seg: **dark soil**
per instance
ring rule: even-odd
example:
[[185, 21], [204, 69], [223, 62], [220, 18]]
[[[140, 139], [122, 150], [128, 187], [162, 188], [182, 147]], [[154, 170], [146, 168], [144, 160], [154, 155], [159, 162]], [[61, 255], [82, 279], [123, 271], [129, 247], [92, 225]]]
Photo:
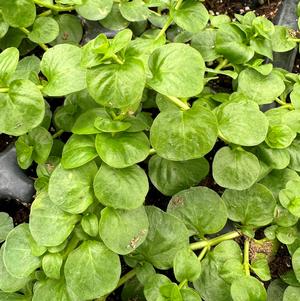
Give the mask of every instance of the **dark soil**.
[[4, 151], [8, 145], [16, 140], [16, 137], [11, 136], [3, 134], [0, 134], [0, 152]]
[[281, 0], [245, 0], [241, 1], [233, 0], [205, 0], [205, 4], [208, 10], [212, 13], [216, 15], [223, 14], [227, 14], [232, 17], [236, 14], [244, 14], [250, 11], [254, 11], [258, 15], [265, 16], [271, 20], [275, 17], [282, 2]]
[[9, 214], [13, 219], [14, 224], [15, 226], [22, 223], [28, 223], [29, 221], [30, 208], [31, 204], [26, 203], [22, 203], [16, 200], [0, 200], [0, 212], [5, 212]]

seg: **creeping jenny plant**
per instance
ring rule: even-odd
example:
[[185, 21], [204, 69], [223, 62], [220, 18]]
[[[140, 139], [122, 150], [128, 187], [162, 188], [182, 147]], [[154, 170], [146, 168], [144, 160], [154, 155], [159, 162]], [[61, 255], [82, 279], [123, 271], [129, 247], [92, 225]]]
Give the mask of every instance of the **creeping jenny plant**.
[[[120, 0], [0, 0], [0, 132], [18, 137], [16, 144], [18, 163], [24, 170], [36, 163], [35, 199], [32, 204], [29, 222], [13, 227], [11, 218], [3, 212], [0, 217], [0, 301], [58, 301], [113, 300], [111, 294], [117, 289], [123, 300], [172, 301], [294, 301], [299, 299], [300, 289], [300, 175], [300, 76], [272, 66], [273, 52], [286, 52], [296, 47], [298, 41], [288, 28], [274, 25], [264, 17], [256, 17], [253, 12], [236, 16], [235, 21], [224, 15], [210, 16], [204, 5], [196, 0]], [[95, 21], [116, 32], [112, 39], [101, 33], [85, 43], [81, 42], [84, 31], [81, 23]], [[291, 268], [277, 275], [271, 274], [270, 265], [279, 247], [287, 250], [291, 258]], [[222, 85], [215, 91], [210, 83], [220, 77], [233, 85]], [[271, 103], [273, 107], [264, 113], [261, 107]], [[155, 200], [158, 191], [167, 197]]]

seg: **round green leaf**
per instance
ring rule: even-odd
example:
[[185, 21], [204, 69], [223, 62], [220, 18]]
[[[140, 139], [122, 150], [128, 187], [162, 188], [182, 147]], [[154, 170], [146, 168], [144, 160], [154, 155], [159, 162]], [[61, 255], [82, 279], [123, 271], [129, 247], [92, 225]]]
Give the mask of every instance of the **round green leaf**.
[[192, 281], [194, 281], [199, 278], [201, 271], [201, 265], [196, 255], [192, 250], [188, 249], [182, 249], [177, 252], [175, 257], [174, 260], [173, 267], [174, 265], [174, 274], [178, 282], [181, 282], [185, 280]]
[[1, 0], [0, 3], [0, 8], [3, 15], [4, 21], [13, 27], [28, 27], [33, 24], [34, 21], [36, 16], [36, 8], [34, 2], [31, 0], [11, 0], [9, 1], [5, 0]]
[[279, 198], [280, 202], [284, 208], [288, 209], [292, 214], [298, 217], [300, 217], [300, 181], [298, 180], [291, 180], [287, 182], [286, 187], [286, 188], [281, 190], [279, 193]]
[[300, 138], [297, 137], [287, 149], [288, 152], [290, 156], [290, 160], [289, 167], [294, 170], [298, 172], [300, 171]]
[[150, 87], [160, 93], [165, 95], [169, 95], [179, 97], [189, 97], [197, 95], [202, 91], [204, 83], [204, 73], [205, 65], [201, 54], [193, 48], [187, 45], [179, 43], [170, 43], [170, 44], [159, 47], [152, 53], [149, 59], [149, 67], [152, 74], [152, 78], [149, 78], [147, 82]]
[[14, 228], [13, 219], [5, 212], [0, 212], [0, 242], [2, 242], [7, 239], [6, 238], [9, 232]]
[[79, 167], [87, 163], [92, 160], [98, 156], [95, 146], [95, 139], [93, 136], [77, 135], [72, 135], [65, 145], [63, 149], [61, 163], [64, 169], [69, 169]]
[[110, 116], [105, 116], [97, 117], [95, 121], [94, 126], [102, 132], [107, 132], [112, 133], [121, 132], [126, 130], [131, 127], [131, 123], [117, 120], [113, 120]]
[[104, 19], [110, 12], [112, 8], [113, 4], [113, 0], [83, 0], [81, 4], [76, 6], [76, 10], [78, 14], [85, 18], [85, 19], [95, 21]]
[[249, 276], [243, 276], [245, 277], [240, 277], [235, 280], [234, 281], [231, 285], [231, 289], [230, 290], [233, 301], [266, 301], [267, 299], [267, 294], [263, 285], [260, 281], [253, 277]]
[[135, 209], [142, 205], [148, 192], [149, 186], [147, 177], [143, 169], [136, 165], [121, 169], [116, 169], [104, 164], [102, 164], [94, 180], [94, 189], [97, 199], [104, 205], [118, 209]]
[[11, 47], [10, 47], [1, 52], [0, 57], [0, 82], [2, 86], [7, 86], [10, 82], [17, 68], [19, 60], [19, 52], [17, 48]]
[[246, 39], [246, 35], [239, 27], [234, 24], [222, 24], [217, 32], [216, 39], [216, 43], [215, 45], [217, 53], [221, 54], [227, 59], [231, 62], [235, 64], [243, 64], [250, 60], [254, 55], [254, 50], [247, 44]]
[[244, 225], [252, 226], [257, 227], [264, 226], [268, 224], [272, 221], [274, 217], [274, 213], [276, 202], [270, 190], [263, 185], [259, 184], [254, 184], [252, 187], [246, 190], [240, 191], [226, 189], [222, 196], [228, 210], [228, 216], [231, 220], [236, 222], [240, 222]]
[[47, 254], [43, 256], [42, 263], [42, 267], [44, 272], [48, 278], [56, 279], [60, 279], [61, 269], [63, 262], [63, 256], [59, 253], [47, 253]]
[[61, 96], [82, 90], [86, 87], [86, 70], [80, 67], [81, 55], [81, 48], [73, 45], [65, 44], [61, 44], [53, 47], [48, 50], [43, 56], [41, 63], [41, 70], [48, 80], [48, 82], [45, 87], [44, 85], [43, 92], [50, 96]]
[[150, 140], [152, 145], [157, 152], [158, 155], [166, 159], [176, 161], [184, 161], [203, 157], [206, 154], [213, 148], [217, 138], [217, 123], [214, 114], [209, 110], [204, 107], [198, 106], [198, 107], [190, 109], [186, 111], [166, 111], [162, 112], [155, 118], [150, 131]]
[[[28, 282], [30, 281], [30, 277], [18, 278], [11, 275], [7, 270], [4, 264], [3, 257], [3, 252], [4, 246], [1, 247], [0, 254], [0, 290], [6, 292], [16, 292], [20, 290], [25, 287]], [[1, 297], [0, 298], [2, 301]]]
[[290, 34], [289, 30], [290, 29], [284, 26], [275, 26], [275, 31], [271, 37], [272, 47], [273, 51], [278, 52], [286, 52], [290, 50], [291, 50], [297, 46], [296, 42], [292, 40], [293, 38]]
[[40, 192], [37, 196], [32, 204], [31, 209], [29, 225], [30, 230], [33, 237], [38, 244], [42, 246], [47, 246], [47, 247], [60, 245], [62, 243], [66, 240], [74, 228], [75, 224], [78, 222], [79, 218], [78, 216], [70, 214], [61, 210], [49, 199], [48, 195], [44, 192]]
[[143, 91], [145, 86], [145, 73], [143, 63], [139, 59], [133, 58], [125, 58], [125, 62], [122, 64], [115, 63], [111, 64], [103, 64], [91, 69], [88, 69], [87, 74], [87, 84], [89, 92], [96, 102], [104, 106], [118, 108], [127, 107], [135, 104], [141, 100]]
[[99, 223], [97, 215], [93, 213], [87, 213], [82, 217], [81, 222], [81, 226], [85, 233], [92, 237], [96, 237], [98, 235], [99, 229]]
[[208, 161], [204, 158], [195, 159], [186, 161], [173, 161], [167, 160], [155, 155], [149, 161], [149, 176], [154, 186], [161, 192], [166, 195], [171, 196], [180, 191], [191, 187], [197, 184], [206, 177], [209, 171], [209, 165]]
[[136, 22], [145, 20], [149, 17], [150, 13], [150, 11], [144, 2], [145, 1], [139, 0], [134, 0], [132, 1], [125, 2], [120, 2], [119, 7], [121, 15], [127, 20], [131, 22]]
[[99, 117], [103, 117], [103, 118], [107, 117], [107, 114], [104, 108], [94, 108], [88, 110], [80, 115], [76, 120], [72, 128], [72, 132], [75, 134], [81, 135], [96, 134], [100, 132], [102, 132], [94, 126], [95, 120]]
[[216, 51], [215, 46], [217, 30], [209, 28], [204, 30], [203, 30], [194, 35], [193, 36], [191, 42], [191, 46], [198, 50], [202, 56], [204, 60], [210, 62], [210, 61], [214, 61], [216, 59], [220, 56]]
[[117, 30], [115, 31], [121, 30], [127, 27], [129, 23], [126, 19], [124, 19], [120, 12], [119, 7], [119, 3], [114, 3], [111, 11], [106, 18], [105, 18], [99, 21], [102, 26], [111, 30]]
[[288, 126], [294, 131], [298, 133], [300, 133], [300, 110], [298, 109], [290, 111], [289, 111], [285, 113], [282, 117], [282, 123]]
[[174, 258], [178, 250], [188, 247], [189, 236], [188, 231], [183, 223], [176, 217], [165, 212], [154, 206], [148, 206], [146, 210], [149, 222], [149, 231], [145, 241], [136, 250], [133, 254], [143, 258], [159, 269], [168, 269], [172, 267]]
[[260, 169], [260, 165], [258, 160], [256, 156], [251, 153], [244, 150], [240, 148], [236, 148], [232, 149], [229, 147], [222, 147], [216, 154], [214, 158], [213, 165], [213, 177], [217, 184], [225, 188], [240, 190], [246, 189], [253, 185], [257, 180], [259, 175]]
[[70, 290], [68, 290], [65, 281], [62, 279], [58, 280], [52, 279], [47, 279], [42, 281], [38, 281], [35, 285], [33, 294], [32, 301], [42, 301], [40, 300], [47, 301], [59, 300], [68, 301], [72, 301], [78, 299], [77, 297], [72, 296]]
[[281, 76], [277, 73], [273, 72], [267, 75], [263, 75], [255, 70], [253, 69], [249, 68], [244, 70], [239, 74], [238, 83], [238, 92], [240, 92], [247, 96], [247, 99], [252, 100], [259, 104], [264, 104], [273, 103], [274, 99], [283, 93], [285, 89], [285, 85], [283, 80]]
[[33, 239], [29, 230], [29, 225], [24, 223], [19, 225], [12, 230], [8, 235], [4, 247], [3, 258], [4, 264], [8, 272], [13, 276], [19, 278], [27, 277], [41, 265], [41, 261], [39, 257], [34, 256], [32, 253]]
[[59, 32], [59, 26], [58, 24], [53, 18], [49, 17], [40, 17], [35, 20], [35, 21], [32, 29], [28, 36], [28, 38], [32, 41], [36, 43], [48, 43], [54, 40], [58, 36]]
[[92, 188], [92, 183], [97, 170], [96, 164], [92, 161], [80, 167], [68, 170], [63, 169], [61, 164], [58, 165], [53, 172], [50, 177], [49, 184], [49, 196], [52, 202], [56, 205], [61, 209], [70, 213], [75, 214], [84, 212], [92, 203], [94, 199]]
[[287, 126], [282, 124], [283, 125], [274, 125], [269, 127], [268, 133], [266, 138], [265, 141], [271, 148], [282, 149], [286, 148], [292, 143], [296, 136], [296, 134], [291, 128]]
[[139, 208], [131, 210], [123, 210], [110, 208], [106, 208], [101, 211], [101, 218], [99, 224], [99, 233], [101, 238], [107, 247], [114, 252], [119, 254], [124, 255], [128, 254], [132, 252], [139, 246], [144, 242], [148, 233], [148, 226], [149, 228], [148, 218], [145, 210], [143, 206], [139, 207]]
[[121, 272], [121, 267], [118, 255], [109, 250], [103, 243], [96, 241], [84, 241], [78, 248], [71, 252], [66, 261], [64, 271], [67, 285], [75, 294], [79, 298], [85, 300], [99, 298], [109, 293], [115, 289], [119, 280]]
[[101, 133], [96, 136], [96, 148], [98, 153], [100, 157], [104, 162], [112, 167], [117, 168], [123, 168], [128, 167], [134, 164], [142, 161], [148, 156], [150, 148], [149, 141], [147, 137], [143, 132], [133, 133], [121, 132], [123, 133], [118, 133], [113, 136], [108, 133]]
[[215, 233], [219, 231], [225, 226], [227, 219], [227, 212], [225, 204], [216, 192], [206, 187], [195, 187], [180, 192], [173, 196], [168, 205], [167, 212], [181, 219], [186, 225], [192, 234], [198, 234], [202, 235]]
[[0, 118], [0, 132], [10, 135], [18, 136], [24, 134], [39, 125], [43, 120], [45, 112], [45, 105], [43, 97], [40, 91], [35, 84], [28, 80], [15, 80], [10, 84], [8, 93], [0, 93], [0, 107], [1, 111]]
[[283, 297], [283, 301], [299, 301], [300, 299], [300, 287], [290, 286], [288, 286], [284, 292]]
[[226, 103], [217, 109], [218, 128], [221, 135], [226, 141], [239, 145], [248, 146], [252, 146], [257, 145], [264, 141], [267, 134], [268, 128], [268, 121], [265, 115], [261, 112], [256, 104], [251, 102], [233, 102], [229, 103]]
[[202, 30], [206, 26], [209, 19], [209, 15], [204, 5], [196, 0], [188, 0], [183, 2], [181, 6], [177, 9], [171, 10], [171, 14], [173, 17], [176, 24], [185, 30], [189, 32], [196, 33]]
[[69, 14], [59, 14], [55, 19], [57, 22], [59, 26], [59, 33], [57, 37], [51, 44], [52, 46], [58, 44], [70, 43], [71, 44], [79, 44], [82, 38], [83, 32], [83, 30], [80, 19], [76, 16]]

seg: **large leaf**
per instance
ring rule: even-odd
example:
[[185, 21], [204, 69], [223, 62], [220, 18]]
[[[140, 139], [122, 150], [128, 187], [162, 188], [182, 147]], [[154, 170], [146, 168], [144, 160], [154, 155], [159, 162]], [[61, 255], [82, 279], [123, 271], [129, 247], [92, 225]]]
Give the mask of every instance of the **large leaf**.
[[183, 223], [176, 217], [162, 211], [159, 208], [152, 206], [146, 208], [150, 226], [147, 237], [143, 244], [137, 248], [136, 252], [131, 254], [136, 255], [153, 264], [156, 268], [165, 269], [172, 267], [174, 258], [178, 250], [179, 250], [188, 246], [188, 231]]
[[186, 225], [192, 234], [204, 235], [205, 234], [212, 234], [218, 232], [225, 226], [227, 219], [227, 212], [225, 204], [216, 192], [206, 187], [195, 187], [180, 192], [173, 196], [168, 205], [167, 212], [181, 219]]
[[204, 5], [196, 0], [188, 0], [183, 2], [181, 6], [177, 9], [171, 10], [171, 14], [173, 17], [176, 24], [184, 29], [189, 32], [196, 33], [202, 30], [206, 25], [209, 19], [209, 15]]
[[31, 209], [29, 225], [31, 233], [36, 242], [40, 245], [45, 246], [56, 246], [64, 242], [68, 237], [74, 228], [75, 224], [78, 222], [79, 218], [78, 216], [70, 214], [61, 210], [50, 200], [46, 192], [40, 192], [37, 196], [32, 204]]
[[230, 102], [226, 103], [217, 109], [218, 128], [222, 138], [229, 142], [240, 145], [247, 146], [252, 146], [257, 145], [264, 141], [267, 134], [268, 128], [268, 121], [265, 115], [261, 112], [256, 104], [251, 102]]
[[58, 24], [53, 18], [49, 17], [40, 17], [35, 20], [32, 30], [27, 37], [32, 41], [36, 43], [48, 43], [54, 40], [58, 36], [59, 32], [59, 26]]
[[[3, 251], [4, 247], [3, 245], [0, 251], [0, 290], [6, 292], [16, 292], [23, 288], [29, 282], [31, 278], [30, 277], [18, 278], [11, 275], [7, 270], [4, 264], [3, 257]], [[2, 300], [1, 298], [0, 296], [0, 300]]]
[[242, 71], [239, 76], [238, 81], [238, 91], [243, 93], [249, 99], [259, 104], [267, 104], [273, 102], [275, 98], [285, 91], [285, 86], [284, 82], [282, 78], [278, 73], [272, 72], [267, 75], [263, 75], [255, 70], [250, 68]]
[[143, 91], [145, 86], [145, 73], [142, 61], [136, 58], [125, 58], [125, 62], [121, 64], [116, 63], [112, 64], [106, 64], [100, 65], [87, 71], [87, 84], [90, 95], [94, 98], [96, 102], [104, 106], [117, 108], [128, 107], [135, 104], [141, 100]]
[[257, 181], [260, 170], [260, 166], [259, 161], [255, 155], [240, 148], [236, 148], [232, 149], [229, 147], [222, 147], [216, 154], [214, 158], [213, 165], [213, 177], [217, 184], [225, 188], [240, 190], [246, 189], [253, 185]]
[[214, 114], [206, 108], [200, 106], [190, 109], [186, 111], [176, 110], [178, 111], [165, 111], [160, 113], [153, 122], [150, 133], [150, 140], [152, 145], [157, 152], [158, 155], [168, 160], [179, 161], [189, 160], [203, 157], [206, 154], [212, 149], [216, 141], [217, 135], [217, 123]]
[[14, 227], [13, 220], [6, 212], [0, 212], [0, 242], [3, 242], [6, 238], [8, 234], [13, 228]]
[[93, 202], [94, 198], [92, 187], [93, 180], [95, 175], [97, 171], [97, 167], [95, 162], [90, 162], [82, 166], [69, 170], [64, 170], [61, 164], [57, 166], [51, 175], [49, 183], [49, 196], [52, 202], [58, 206], [61, 209], [70, 213], [74, 214], [81, 213], [87, 209]]
[[92, 20], [95, 21], [103, 19], [109, 14], [112, 8], [113, 2], [112, 0], [83, 0], [81, 4], [76, 6], [76, 10], [79, 15], [88, 20]]
[[36, 15], [36, 8], [34, 2], [31, 0], [11, 0], [9, 1], [5, 0], [1, 0], [0, 3], [0, 8], [3, 15], [4, 21], [13, 27], [29, 27], [34, 22]]
[[15, 71], [16, 71], [19, 59], [19, 52], [17, 48], [12, 47], [4, 50], [0, 55], [0, 82], [1, 86], [6, 87], [9, 83]]
[[64, 270], [67, 286], [81, 299], [85, 300], [98, 298], [109, 293], [115, 289], [119, 280], [121, 269], [120, 261], [118, 255], [109, 250], [102, 242], [88, 240], [82, 243], [78, 248], [71, 252], [66, 261]]
[[160, 93], [165, 95], [169, 95], [179, 97], [189, 97], [197, 95], [202, 91], [204, 83], [204, 69], [205, 67], [203, 59], [200, 53], [193, 48], [187, 45], [179, 43], [170, 43], [170, 44], [159, 47], [152, 53], [149, 59], [149, 66], [152, 73], [152, 78], [149, 78], [147, 82], [150, 87]]
[[149, 141], [146, 135], [142, 132], [134, 133], [129, 133], [126, 132], [122, 133], [118, 133], [113, 136], [112, 134], [108, 133], [101, 133], [96, 136], [96, 149], [100, 157], [104, 162], [112, 167], [119, 168], [123, 168], [128, 167], [144, 160], [148, 156], [150, 148]]
[[50, 96], [61, 96], [82, 90], [86, 87], [86, 70], [80, 67], [81, 55], [81, 49], [77, 46], [66, 44], [61, 44], [53, 47], [46, 52], [43, 56], [41, 63], [41, 70], [48, 80], [48, 82], [44, 88], [43, 87], [43, 92]]
[[16, 80], [10, 83], [10, 84], [8, 93], [0, 93], [0, 107], [1, 111], [0, 118], [0, 132], [10, 135], [18, 136], [24, 134], [39, 125], [43, 120], [45, 112], [45, 105], [43, 97], [37, 86], [28, 80]]
[[139, 208], [132, 210], [122, 210], [110, 208], [106, 208], [101, 211], [101, 217], [99, 225], [99, 230], [100, 236], [106, 246], [114, 252], [119, 254], [124, 255], [128, 254], [132, 252], [144, 242], [148, 233], [148, 226], [149, 228], [148, 218], [143, 205]]
[[149, 188], [148, 180], [146, 174], [143, 169], [136, 165], [121, 169], [115, 169], [103, 163], [95, 177], [94, 182], [94, 190], [96, 196], [101, 203], [107, 206], [118, 209], [134, 209], [142, 205], [144, 201]]
[[98, 156], [95, 146], [95, 140], [94, 136], [72, 135], [65, 145], [63, 149], [61, 164], [62, 164], [63, 168], [68, 169], [79, 167], [87, 163], [92, 160]]
[[244, 225], [256, 227], [268, 225], [272, 221], [274, 217], [274, 213], [276, 202], [270, 190], [261, 184], [254, 184], [251, 188], [242, 191], [230, 190], [228, 189], [223, 193], [222, 198], [226, 204], [228, 211], [228, 217], [232, 220], [236, 222], [240, 222]]
[[41, 265], [41, 261], [39, 257], [33, 255], [32, 250], [34, 243], [33, 239], [29, 230], [28, 224], [20, 224], [11, 231], [7, 237], [4, 247], [3, 259], [5, 267], [10, 274], [15, 277], [20, 278], [27, 277]]
[[204, 158], [202, 158], [184, 161], [173, 161], [167, 160], [155, 155], [149, 161], [149, 176], [154, 186], [161, 192], [166, 195], [171, 196], [180, 191], [191, 187], [197, 185], [202, 179], [206, 177], [209, 171], [209, 165], [208, 161]]

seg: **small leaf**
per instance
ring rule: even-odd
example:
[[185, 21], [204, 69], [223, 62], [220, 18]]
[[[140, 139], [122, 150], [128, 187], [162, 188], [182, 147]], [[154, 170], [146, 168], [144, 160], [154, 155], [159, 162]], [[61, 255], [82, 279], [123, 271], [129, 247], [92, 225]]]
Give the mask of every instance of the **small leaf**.
[[71, 252], [66, 261], [64, 271], [67, 285], [70, 290], [75, 293], [78, 298], [85, 300], [99, 298], [113, 291], [117, 287], [121, 272], [121, 267], [118, 255], [109, 250], [103, 243], [96, 241], [88, 240], [90, 241], [84, 241], [78, 248]]
[[[132, 252], [144, 242], [148, 233], [148, 229], [149, 225], [147, 215], [143, 206], [139, 207], [139, 208], [131, 210], [123, 210], [110, 208], [106, 208], [101, 211], [101, 217], [99, 225], [99, 230], [100, 236], [103, 241], [108, 248], [114, 252], [118, 254], [124, 255], [128, 254]], [[112, 232], [115, 235], [111, 235]]]
[[12, 229], [14, 228], [13, 219], [5, 212], [0, 212], [0, 242], [1, 242], [5, 241], [7, 236]]
[[148, 180], [144, 170], [137, 165], [134, 165], [126, 168], [118, 169], [113, 168], [103, 163], [100, 168], [94, 179], [94, 189], [97, 199], [104, 205], [117, 209], [126, 209], [128, 210], [140, 207], [144, 201], [149, 188]]
[[57, 253], [51, 254], [51, 253], [45, 255], [42, 260], [42, 267], [44, 272], [48, 278], [56, 279], [60, 279], [60, 272], [63, 262], [63, 258], [61, 254]]
[[76, 6], [76, 10], [79, 15], [88, 20], [90, 20], [95, 21], [104, 19], [110, 12], [112, 8], [113, 2], [112, 0], [84, 0], [81, 2], [83, 3]]

